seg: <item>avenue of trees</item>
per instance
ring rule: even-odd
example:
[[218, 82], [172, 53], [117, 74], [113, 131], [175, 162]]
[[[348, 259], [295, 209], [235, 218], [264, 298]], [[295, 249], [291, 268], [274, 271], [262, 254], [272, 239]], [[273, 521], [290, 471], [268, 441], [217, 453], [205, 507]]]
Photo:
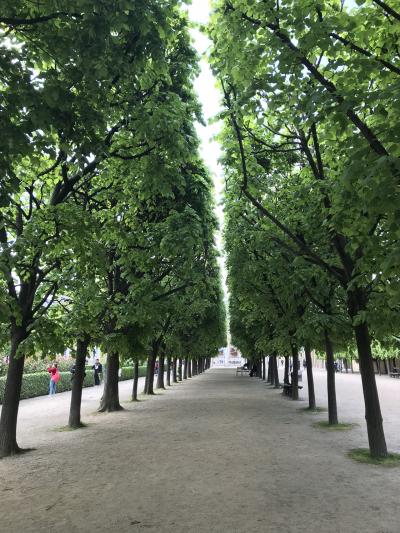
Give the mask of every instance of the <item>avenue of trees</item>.
[[0, 458], [20, 452], [16, 436], [20, 390], [26, 356], [61, 353], [66, 347], [75, 347], [76, 369], [72, 390], [69, 426], [81, 427], [80, 408], [86, 355], [91, 346], [100, 346], [107, 355], [107, 375], [100, 411], [120, 410], [118, 394], [118, 370], [121, 362], [134, 363], [135, 375], [132, 397], [137, 400], [138, 364], [147, 355], [146, 394], [153, 394], [154, 364], [159, 359], [158, 387], [163, 387], [164, 363], [168, 382], [202, 371], [225, 340], [225, 316], [214, 237], [217, 226], [213, 208], [211, 180], [199, 156], [194, 123], [202, 118], [192, 85], [198, 71], [196, 54], [190, 43], [187, 18], [179, 0], [41, 0], [3, 0], [0, 16], [0, 272], [0, 343], [9, 360], [0, 425]]
[[[223, 96], [221, 140], [226, 183], [226, 225], [225, 236], [228, 258], [228, 278], [231, 295], [230, 311], [233, 340], [244, 353], [256, 357], [292, 356], [295, 369], [300, 347], [304, 347], [310, 373], [311, 349], [326, 350], [330, 424], [338, 423], [333, 364], [335, 351], [354, 350], [360, 366], [370, 453], [377, 458], [388, 455], [373, 365], [373, 349], [380, 355], [398, 346], [400, 281], [399, 272], [400, 203], [399, 192], [400, 170], [400, 10], [397, 2], [370, 0], [318, 0], [214, 0], [212, 20], [207, 32], [214, 43], [209, 57]], [[297, 372], [293, 372], [293, 399], [297, 399]], [[316, 407], [310, 390], [310, 407]]]

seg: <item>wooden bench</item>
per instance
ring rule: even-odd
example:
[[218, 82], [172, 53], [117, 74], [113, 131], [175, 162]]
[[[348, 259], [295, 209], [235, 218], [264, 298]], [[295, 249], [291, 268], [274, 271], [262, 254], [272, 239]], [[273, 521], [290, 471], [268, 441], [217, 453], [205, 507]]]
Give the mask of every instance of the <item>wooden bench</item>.
[[237, 367], [236, 371], [236, 375], [238, 375], [240, 373], [241, 375], [246, 374], [247, 374], [249, 373], [249, 369], [243, 368], [241, 367]]
[[396, 378], [400, 378], [400, 372], [397, 370], [393, 371], [395, 372], [390, 372], [390, 377]]
[[[292, 384], [289, 384], [285, 383], [282, 385], [283, 391], [283, 395], [284, 395], [291, 397], [292, 395]], [[298, 385], [298, 389], [302, 389], [303, 387], [304, 386]]]

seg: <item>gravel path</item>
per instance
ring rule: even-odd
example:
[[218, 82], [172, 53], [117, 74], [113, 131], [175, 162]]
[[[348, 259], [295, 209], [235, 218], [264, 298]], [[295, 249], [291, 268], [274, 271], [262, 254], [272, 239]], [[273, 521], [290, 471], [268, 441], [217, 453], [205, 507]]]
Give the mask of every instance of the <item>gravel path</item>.
[[[19, 442], [23, 447], [35, 446], [36, 450], [25, 455], [0, 461], [0, 531], [6, 533], [122, 532], [225, 533], [281, 532], [298, 533], [399, 533], [399, 471], [355, 463], [346, 457], [346, 451], [353, 447], [367, 446], [359, 375], [338, 375], [339, 415], [343, 421], [357, 422], [361, 425], [350, 431], [331, 433], [311, 427], [312, 422], [327, 417], [324, 413], [315, 415], [298, 412], [305, 402], [292, 402], [256, 378], [236, 377], [231, 370], [213, 370], [138, 404], [124, 403], [125, 411], [112, 414], [99, 414], [95, 412], [101, 392], [100, 388], [85, 389], [83, 397], [83, 419], [90, 424], [88, 428], [72, 432], [55, 431], [66, 423], [70, 393], [59, 394], [54, 398], [43, 397], [20, 402]], [[378, 379], [388, 443], [391, 451], [400, 451], [398, 410], [400, 395], [400, 381], [383, 377]], [[325, 373], [315, 372], [317, 396], [320, 406], [325, 404], [324, 391]], [[121, 399], [128, 400], [132, 382], [123, 382], [121, 386]]]

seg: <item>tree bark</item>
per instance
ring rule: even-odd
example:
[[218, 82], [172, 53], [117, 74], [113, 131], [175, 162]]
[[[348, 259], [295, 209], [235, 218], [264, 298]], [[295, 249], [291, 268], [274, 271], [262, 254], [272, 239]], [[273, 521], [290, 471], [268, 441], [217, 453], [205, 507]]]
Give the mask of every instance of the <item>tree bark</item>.
[[328, 332], [325, 328], [324, 334], [325, 338], [326, 356], [327, 378], [328, 409], [328, 419], [330, 425], [338, 424], [337, 405], [336, 399], [335, 376], [334, 359], [334, 355], [333, 346]]
[[132, 397], [132, 401], [138, 401], [138, 390], [139, 370], [139, 362], [135, 360], [134, 365], [134, 373], [133, 380]]
[[284, 371], [284, 383], [286, 384], [290, 384], [289, 373], [289, 356], [285, 356], [284, 358], [285, 362]]
[[175, 383], [177, 383], [178, 380], [177, 375], [177, 357], [173, 358], [172, 379], [172, 382]]
[[11, 334], [11, 346], [7, 376], [4, 394], [0, 423], [0, 458], [15, 455], [22, 452], [17, 443], [16, 436], [17, 421], [24, 365], [25, 355], [17, 356], [18, 347], [26, 337], [26, 331], [17, 326], [13, 326]]
[[192, 375], [195, 376], [198, 374], [197, 369], [197, 360], [195, 359], [193, 359], [192, 364], [193, 365], [192, 368]]
[[179, 357], [178, 362], [178, 380], [181, 381], [182, 381], [182, 359], [183, 358]]
[[306, 366], [307, 374], [308, 393], [309, 405], [309, 409], [315, 409], [316, 407], [315, 394], [313, 374], [312, 361], [311, 350], [310, 346], [306, 344], [305, 349]]
[[164, 379], [165, 365], [165, 357], [163, 354], [159, 356], [159, 366], [157, 380], [157, 389], [165, 389]]
[[368, 326], [365, 322], [354, 327], [357, 345], [365, 405], [365, 414], [370, 452], [372, 457], [377, 458], [386, 457], [388, 452], [384, 433], [383, 424], [378, 393], [376, 384], [376, 380], [372, 362], [372, 356]]
[[262, 378], [265, 382], [266, 378], [266, 366], [265, 355], [262, 359]]
[[123, 409], [119, 402], [119, 378], [118, 374], [119, 368], [119, 353], [109, 353], [107, 356], [107, 374], [104, 385], [103, 395], [98, 412], [115, 412]]
[[188, 378], [192, 378], [192, 361], [190, 358], [188, 361]]
[[146, 395], [153, 395], [154, 393], [154, 379], [155, 365], [156, 357], [152, 354], [148, 356], [147, 366], [146, 377], [145, 385], [143, 393]]
[[184, 380], [188, 378], [188, 369], [189, 359], [190, 358], [186, 357], [184, 359], [184, 365], [183, 378]]
[[268, 361], [267, 381], [267, 383], [272, 384], [273, 382], [273, 371], [272, 360], [272, 356], [269, 356]]
[[90, 341], [90, 337], [87, 334], [82, 337], [77, 339], [75, 366], [75, 371], [72, 380], [72, 388], [68, 426], [71, 428], [76, 429], [82, 427], [83, 425], [81, 421], [81, 408], [82, 390], [85, 373], [85, 368], [86, 358], [88, 351], [88, 346]]
[[279, 376], [278, 369], [277, 361], [277, 357], [275, 354], [273, 357], [273, 368], [274, 384], [274, 388], [278, 389], [279, 388], [280, 388]]
[[292, 352], [293, 365], [292, 370], [292, 400], [296, 401], [297, 400], [299, 399], [298, 386], [298, 374], [299, 364], [298, 349], [296, 345], [292, 344], [291, 346]]
[[167, 358], [167, 386], [170, 387], [171, 385], [171, 358], [169, 355]]

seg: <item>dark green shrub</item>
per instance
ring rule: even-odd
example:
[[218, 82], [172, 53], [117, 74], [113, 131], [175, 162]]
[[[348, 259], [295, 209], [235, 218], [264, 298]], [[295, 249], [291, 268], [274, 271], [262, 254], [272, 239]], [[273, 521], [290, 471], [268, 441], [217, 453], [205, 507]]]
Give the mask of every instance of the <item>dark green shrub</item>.
[[[23, 377], [21, 393], [21, 399], [25, 399], [45, 395], [47, 395], [49, 390], [50, 374], [47, 372], [37, 372], [30, 374], [24, 374]], [[71, 390], [72, 385], [70, 372], [60, 372], [61, 378], [57, 385], [57, 393], [63, 392]], [[84, 387], [94, 386], [94, 375], [91, 367], [86, 367], [86, 375], [84, 381]], [[122, 367], [120, 381], [133, 379], [133, 367]], [[0, 405], [3, 400], [6, 376], [2, 376], [0, 379]], [[146, 375], [146, 366], [141, 366], [139, 369], [139, 376], [142, 377]]]
[[[37, 372], [32, 374], [24, 374], [22, 382], [21, 399], [25, 399], [48, 394], [49, 389], [50, 375], [48, 372]], [[64, 392], [70, 390], [72, 385], [71, 380], [71, 374], [68, 372], [60, 372], [61, 378], [57, 385], [57, 392]], [[89, 372], [86, 376], [84, 382], [84, 387], [94, 386], [94, 380], [93, 373]], [[3, 399], [6, 378], [5, 376], [0, 378], [0, 404], [2, 403]]]
[[[133, 379], [133, 375], [134, 371], [133, 367], [123, 367], [122, 366], [121, 371], [120, 381], [128, 380]], [[139, 366], [139, 377], [144, 377], [146, 374], [147, 367], [145, 366]]]

